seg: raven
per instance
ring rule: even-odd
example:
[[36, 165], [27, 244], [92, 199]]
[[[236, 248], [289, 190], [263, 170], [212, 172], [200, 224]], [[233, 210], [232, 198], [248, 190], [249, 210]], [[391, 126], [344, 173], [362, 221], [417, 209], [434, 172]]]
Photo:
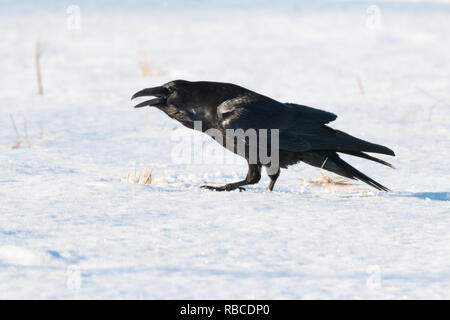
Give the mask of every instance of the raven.
[[[271, 192], [280, 173], [280, 168], [286, 168], [301, 161], [351, 179], [357, 179], [379, 190], [391, 191], [359, 171], [340, 158], [338, 153], [350, 155], [374, 161], [393, 168], [391, 164], [367, 154], [365, 152], [377, 153], [395, 156], [394, 152], [387, 147], [362, 140], [325, 125], [337, 118], [335, 114], [306, 106], [290, 103], [283, 103], [234, 84], [216, 82], [175, 80], [158, 87], [144, 89], [134, 94], [131, 99], [144, 96], [152, 96], [156, 98], [140, 103], [134, 107], [154, 106], [190, 129], [195, 129], [195, 122], [202, 121], [201, 132], [208, 133], [212, 129], [221, 132], [227, 141], [228, 130], [259, 130], [264, 129], [278, 132], [278, 162], [272, 170], [267, 170], [270, 180], [269, 188]], [[238, 152], [236, 146], [239, 139], [234, 136], [230, 150], [246, 158], [248, 165], [248, 173], [244, 180], [218, 187], [205, 185], [200, 187], [217, 191], [246, 190], [241, 186], [259, 183], [262, 165], [267, 168], [273, 163], [263, 163], [259, 157], [254, 161], [249, 161], [249, 139], [240, 139], [246, 148], [244, 153]], [[268, 149], [275, 140], [266, 140]], [[226, 147], [222, 139], [221, 145]], [[258, 135], [258, 141], [262, 140]]]

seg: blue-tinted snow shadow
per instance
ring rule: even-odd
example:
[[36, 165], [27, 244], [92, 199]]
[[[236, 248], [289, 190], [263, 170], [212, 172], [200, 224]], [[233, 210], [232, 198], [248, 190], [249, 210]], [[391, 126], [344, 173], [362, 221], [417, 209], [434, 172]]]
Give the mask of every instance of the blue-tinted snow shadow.
[[47, 250], [47, 253], [52, 257], [56, 259], [61, 260], [67, 263], [74, 264], [80, 263], [79, 262], [80, 260], [84, 260], [84, 256], [80, 256], [76, 253], [72, 251], [69, 252], [69, 257], [62, 256], [58, 251], [54, 250]]
[[405, 197], [410, 197], [417, 198], [425, 200], [428, 199], [438, 201], [450, 201], [450, 192], [419, 192], [415, 193], [411, 193], [401, 194], [398, 196]]

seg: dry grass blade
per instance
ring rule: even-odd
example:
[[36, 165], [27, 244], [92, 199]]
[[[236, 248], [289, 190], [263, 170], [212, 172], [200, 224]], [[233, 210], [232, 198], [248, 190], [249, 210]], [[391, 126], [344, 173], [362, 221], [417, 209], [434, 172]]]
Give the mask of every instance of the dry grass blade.
[[132, 176], [131, 172], [128, 173], [126, 181], [128, 183], [139, 184], [143, 184], [148, 185], [152, 184], [153, 179], [152, 181], [153, 168], [152, 168], [148, 170], [146, 165], [144, 168], [139, 170], [139, 175], [137, 175], [137, 171], [135, 167], [134, 172], [134, 176]]
[[360, 90], [361, 95], [365, 95], [365, 91], [360, 77], [358, 73], [356, 73], [355, 76], [358, 86]]
[[20, 147], [22, 143], [22, 139], [18, 131], [17, 127], [15, 123], [15, 121], [12, 115], [10, 115], [10, 118], [15, 132], [17, 137], [17, 141], [15, 145], [12, 146], [12, 149], [16, 149], [20, 148]]
[[308, 180], [301, 178], [300, 179], [306, 186], [311, 185], [316, 185], [328, 187], [331, 186], [348, 186], [352, 185], [352, 184], [349, 179], [343, 178], [334, 178], [330, 176], [323, 174], [322, 174], [321, 178], [312, 180]]
[[[28, 129], [27, 122], [26, 118], [24, 118], [23, 129], [24, 138], [22, 138], [17, 127], [13, 116], [11, 114], [10, 116], [10, 120], [11, 118], [12, 125], [17, 137], [17, 141], [12, 147], [12, 149], [18, 149], [23, 146], [23, 143], [26, 143], [28, 149], [31, 149], [31, 140], [28, 134]], [[41, 140], [42, 138], [42, 132], [41, 134]]]
[[140, 66], [141, 73], [143, 77], [157, 77], [162, 75], [162, 72], [157, 69], [157, 68], [153, 66], [153, 69], [150, 65], [149, 61], [146, 59], [142, 59], [139, 64]]
[[412, 109], [412, 108], [410, 105], [406, 113], [403, 118], [403, 121], [407, 121], [411, 113]]
[[428, 116], [427, 121], [430, 121], [434, 110], [436, 106], [438, 103], [437, 101], [435, 104], [434, 104], [430, 107]]
[[24, 121], [24, 128], [25, 140], [27, 144], [29, 150], [31, 148], [31, 144], [30, 140], [28, 136], [27, 125], [26, 118]]
[[[323, 175], [318, 179], [308, 180], [302, 178], [298, 178], [303, 184], [306, 187], [312, 186], [316, 186], [328, 188], [344, 188], [356, 185], [352, 182], [352, 180], [346, 178], [334, 177], [325, 174], [321, 174]], [[360, 187], [355, 187], [350, 189], [350, 190], [357, 191], [369, 191], [369, 189], [368, 188]]]
[[[338, 177], [333, 177], [329, 175], [325, 174], [321, 172], [321, 177], [317, 179], [310, 180], [302, 179], [304, 178], [299, 178], [299, 179], [303, 184], [303, 185], [307, 187], [313, 185], [311, 186], [332, 187], [337, 188], [342, 187], [346, 187], [354, 185], [354, 183], [350, 179]], [[365, 188], [355, 187], [357, 188], [353, 188], [350, 190], [362, 190], [366, 191], [369, 189]], [[323, 169], [328, 159], [328, 156], [324, 161], [321, 167], [321, 169]]]
[[321, 169], [323, 169], [328, 159], [328, 156], [324, 161], [322, 165], [321, 164]]
[[43, 95], [43, 89], [41, 73], [40, 65], [40, 61], [42, 54], [43, 51], [40, 44], [40, 43], [39, 39], [36, 43], [35, 59], [36, 69], [37, 80], [39, 93], [41, 95]]
[[418, 87], [415, 88], [417, 89], [429, 97], [433, 99], [437, 102], [445, 105], [449, 107], [450, 107], [450, 103], [447, 103], [449, 102], [442, 100], [444, 99], [439, 98], [432, 94], [422, 88]]

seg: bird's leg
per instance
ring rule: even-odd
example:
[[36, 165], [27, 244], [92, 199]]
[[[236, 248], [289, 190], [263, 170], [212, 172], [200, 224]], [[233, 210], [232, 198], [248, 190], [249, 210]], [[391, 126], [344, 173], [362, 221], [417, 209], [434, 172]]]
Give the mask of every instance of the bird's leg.
[[278, 178], [280, 174], [280, 169], [278, 169], [278, 171], [273, 175], [269, 175], [270, 181], [269, 187], [269, 191], [272, 191], [276, 181]]
[[217, 191], [231, 191], [237, 189], [241, 190], [242, 191], [246, 190], [242, 186], [250, 184], [254, 184], [258, 183], [261, 177], [261, 165], [253, 164], [249, 164], [249, 167], [247, 175], [245, 180], [227, 184], [223, 186], [218, 187], [206, 185], [201, 186], [201, 188]]

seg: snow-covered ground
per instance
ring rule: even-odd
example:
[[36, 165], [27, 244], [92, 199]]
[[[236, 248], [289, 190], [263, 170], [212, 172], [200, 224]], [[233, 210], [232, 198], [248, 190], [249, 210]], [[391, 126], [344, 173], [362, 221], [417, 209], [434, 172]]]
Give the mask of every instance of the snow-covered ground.
[[[0, 1], [0, 298], [157, 298], [161, 299], [266, 298], [450, 298], [450, 75], [450, 5], [444, 1], [414, 2], [324, 2], [320, 4], [288, 2], [150, 1], [100, 1], [95, 4], [87, 1]], [[398, 157], [383, 157], [397, 166], [396, 170], [358, 159], [345, 158], [372, 178], [394, 190], [390, 194], [356, 189], [367, 187], [360, 184], [342, 189], [305, 186], [299, 180], [320, 178], [320, 170], [301, 164], [283, 171], [273, 192], [267, 192], [268, 178], [242, 192], [219, 193], [202, 190], [198, 185], [238, 180], [246, 175], [246, 163], [238, 157], [234, 164], [206, 158], [202, 164], [176, 163], [173, 152], [179, 145], [180, 125], [155, 109], [133, 109], [129, 96], [143, 88], [159, 85], [174, 79], [226, 81], [236, 83], [279, 100], [300, 103], [334, 112], [340, 117], [331, 125], [354, 135], [392, 148]], [[146, 166], [153, 168], [152, 185], [126, 183], [126, 176]], [[37, 39], [43, 47], [41, 66], [44, 96], [37, 95], [34, 53]], [[76, 9], [65, 10], [74, 2], [80, 7], [80, 29], [76, 29]], [[12, 148], [18, 140], [11, 121], [11, 115], [23, 140], [20, 148]], [[153, 76], [143, 78], [140, 65], [146, 60]], [[204, 137], [204, 146], [212, 149], [214, 143]]]

